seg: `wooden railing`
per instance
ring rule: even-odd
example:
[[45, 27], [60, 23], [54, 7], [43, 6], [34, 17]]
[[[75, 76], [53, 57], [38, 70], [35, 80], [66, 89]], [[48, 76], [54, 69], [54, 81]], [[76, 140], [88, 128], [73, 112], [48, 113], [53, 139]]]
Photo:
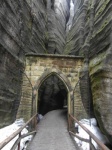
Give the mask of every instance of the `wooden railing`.
[[[74, 117], [70, 114], [69, 113], [68, 122], [68, 127], [69, 125], [68, 130], [69, 128], [69, 133], [71, 134], [82, 141], [86, 142], [90, 144], [90, 150], [96, 150], [96, 149], [92, 143], [91, 139], [92, 140], [93, 139], [97, 144], [101, 150], [111, 150], [103, 144], [96, 136], [83, 125]], [[77, 135], [76, 136], [74, 129], [75, 131], [74, 124], [74, 120], [83, 130], [84, 128], [84, 132], [85, 130], [90, 137], [90, 139], [85, 139]]]
[[[8, 137], [3, 141], [0, 143], [0, 150], [5, 146], [13, 139], [18, 135], [20, 136], [18, 138], [12, 147], [11, 150], [15, 150], [18, 146], [18, 150], [20, 150], [20, 143], [21, 139], [32, 134], [35, 134], [36, 132], [37, 117], [37, 114], [36, 114], [26, 122], [25, 125], [24, 125], [21, 127], [16, 131]], [[34, 131], [31, 132], [23, 135], [21, 135], [21, 131], [29, 124], [33, 127], [32, 128]]]

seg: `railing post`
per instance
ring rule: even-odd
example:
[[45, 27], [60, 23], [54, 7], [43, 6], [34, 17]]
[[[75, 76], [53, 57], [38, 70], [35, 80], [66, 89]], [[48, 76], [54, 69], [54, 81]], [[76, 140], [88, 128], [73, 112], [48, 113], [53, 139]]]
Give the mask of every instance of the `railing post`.
[[[32, 119], [33, 121], [36, 117], [37, 115], [36, 113], [33, 117], [28, 120], [25, 124], [12, 134], [3, 141], [0, 143], [0, 149], [1, 149], [6, 145], [13, 139], [17, 136], [19, 135], [19, 137], [16, 141], [14, 145], [14, 148], [16, 148], [17, 146], [17, 150], [20, 150], [20, 140], [24, 137], [21, 136], [21, 132], [28, 124], [32, 122]], [[16, 146], [16, 147], [15, 147], [15, 146]]]
[[102, 143], [93, 133], [82, 124], [74, 117], [70, 114], [68, 115], [79, 124], [82, 128], [84, 130], [90, 135], [90, 138], [88, 142], [89, 143], [91, 144], [91, 149], [95, 149], [94, 145], [92, 144], [91, 139], [93, 139], [102, 150], [110, 150], [107, 146]]
[[68, 113], [68, 131], [70, 131], [70, 115]]
[[89, 136], [89, 141], [90, 141], [89, 145], [89, 149], [92, 150], [91, 147], [92, 139], [91, 141], [91, 136]]
[[37, 114], [34, 119], [35, 123], [34, 121], [34, 127], [36, 131], [37, 121], [38, 117], [36, 116], [39, 114]]
[[[18, 150], [20, 150], [20, 141], [18, 144]], [[19, 134], [19, 139], [21, 136], [21, 131]]]
[[68, 129], [70, 132], [71, 128], [71, 118], [69, 114], [68, 115]]

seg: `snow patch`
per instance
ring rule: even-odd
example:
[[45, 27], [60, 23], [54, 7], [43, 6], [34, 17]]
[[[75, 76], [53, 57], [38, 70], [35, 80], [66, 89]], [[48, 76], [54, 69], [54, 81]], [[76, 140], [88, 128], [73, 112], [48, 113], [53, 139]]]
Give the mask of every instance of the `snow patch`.
[[[83, 119], [79, 121], [89, 130], [101, 141], [105, 144], [108, 143], [107, 139], [106, 138], [101, 132], [99, 128], [97, 126], [97, 122], [95, 118], [91, 118], [93, 119]], [[75, 134], [85, 139], [89, 139], [89, 134], [88, 136], [87, 132], [85, 132], [76, 122], [75, 124], [75, 128], [78, 128], [78, 132], [79, 133]], [[75, 137], [76, 138], [74, 138], [76, 142], [78, 145], [79, 146], [84, 150], [89, 150], [89, 144], [80, 140]], [[93, 139], [92, 142], [96, 149], [98, 149], [98, 145], [97, 144]]]
[[[24, 120], [22, 117], [21, 119], [17, 119], [14, 123], [8, 126], [1, 129], [0, 130], [0, 143], [8, 137], [13, 133], [19, 129], [19, 128], [25, 124]], [[26, 146], [29, 141], [31, 141], [31, 140], [33, 136], [31, 135], [29, 136], [28, 136], [22, 139], [21, 142], [20, 146], [20, 150], [26, 149]], [[18, 137], [17, 135], [13, 140], [8, 143], [4, 148], [1, 149], [3, 150], [10, 150], [17, 139]], [[24, 128], [21, 133], [22, 135], [28, 133], [28, 130], [25, 128]]]

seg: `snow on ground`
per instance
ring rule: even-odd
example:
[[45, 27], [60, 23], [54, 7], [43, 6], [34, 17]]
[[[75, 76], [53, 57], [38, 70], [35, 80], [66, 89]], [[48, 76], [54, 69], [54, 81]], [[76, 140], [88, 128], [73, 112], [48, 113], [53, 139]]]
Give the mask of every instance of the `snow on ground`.
[[[80, 122], [89, 130], [101, 141], [105, 144], [106, 143], [108, 142], [106, 138], [101, 132], [99, 128], [97, 126], [97, 122], [95, 118], [93, 118], [89, 120], [87, 119], [82, 119]], [[76, 123], [75, 122], [75, 127], [78, 127], [78, 131], [77, 135], [83, 138], [88, 139], [89, 139], [89, 135], [86, 133], [88, 132], [86, 132]], [[85, 142], [81, 141], [75, 137], [76, 138], [74, 138], [78, 145], [79, 146], [84, 150], [89, 150], [89, 144]], [[95, 141], [92, 140], [92, 142], [96, 149], [98, 149], [98, 146]]]
[[[14, 123], [8, 126], [1, 129], [0, 130], [0, 143], [8, 137], [13, 133], [19, 129], [20, 127], [24, 125], [24, 121], [21, 117], [21, 119], [17, 119]], [[28, 136], [24, 138], [21, 140], [20, 149], [21, 150], [25, 149], [26, 145], [26, 143], [32, 139], [32, 135], [31, 135], [29, 136]], [[3, 148], [1, 149], [4, 150], [10, 150], [13, 145], [17, 139], [19, 137], [17, 136]], [[21, 134], [25, 134], [29, 132], [28, 131], [26, 128], [24, 128], [21, 133]]]

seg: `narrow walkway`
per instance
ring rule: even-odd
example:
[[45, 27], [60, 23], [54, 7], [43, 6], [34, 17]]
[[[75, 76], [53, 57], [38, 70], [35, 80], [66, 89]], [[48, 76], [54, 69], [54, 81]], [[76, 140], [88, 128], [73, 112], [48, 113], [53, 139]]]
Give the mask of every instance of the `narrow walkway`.
[[66, 110], [55, 110], [46, 114], [43, 119], [42, 119], [38, 125], [38, 128], [37, 133], [27, 149], [28, 150], [78, 150], [78, 149], [74, 144], [74, 143], [67, 130], [67, 120], [66, 115], [67, 117]]

